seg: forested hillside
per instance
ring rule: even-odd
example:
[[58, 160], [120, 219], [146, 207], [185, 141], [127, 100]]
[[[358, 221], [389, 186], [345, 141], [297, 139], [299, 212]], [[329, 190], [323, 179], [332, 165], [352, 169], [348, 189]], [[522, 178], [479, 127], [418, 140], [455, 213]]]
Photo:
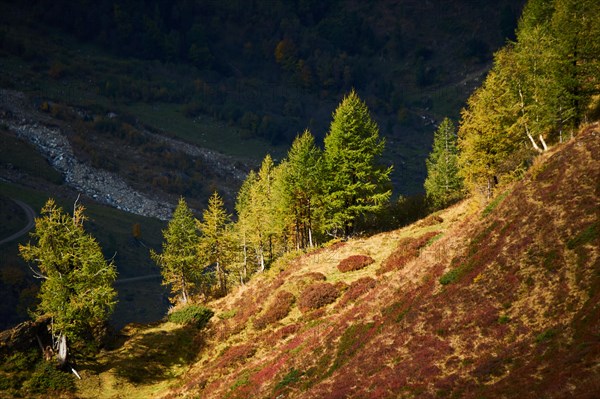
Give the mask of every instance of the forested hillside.
[[[72, 105], [106, 104], [110, 111], [125, 111], [158, 128], [228, 154], [240, 155], [236, 141], [260, 138], [264, 147], [244, 146], [247, 158], [261, 159], [267, 152], [266, 146], [289, 145], [298, 133], [309, 127], [318, 140], [323, 140], [333, 109], [353, 87], [368, 104], [390, 143], [385, 156], [398, 166], [392, 176], [397, 191], [404, 194], [420, 193], [425, 171], [422, 160], [429, 150], [433, 125], [446, 116], [456, 117], [465, 100], [489, 67], [492, 53], [512, 37], [523, 0], [503, 0], [496, 2], [387, 1], [370, 3], [355, 1], [256, 1], [242, 2], [136, 1], [116, 2], [107, 0], [91, 2], [48, 1], [2, 2], [3, 27], [0, 31], [1, 48], [10, 56], [1, 84]], [[218, 124], [220, 133], [229, 139], [223, 146], [210, 126]], [[13, 67], [23, 61], [29, 71]], [[137, 104], [155, 104], [148, 108]]]
[[[52, 189], [63, 199], [46, 201], [29, 240], [15, 250], [41, 284], [39, 294], [33, 283], [19, 293], [19, 307], [33, 306], [32, 320], [0, 334], [0, 392], [8, 397], [56, 395], [87, 398], [146, 397], [268, 398], [423, 398], [444, 397], [595, 398], [600, 396], [600, 55], [600, 3], [592, 0], [528, 0], [513, 31], [510, 5], [496, 4], [489, 21], [502, 20], [501, 39], [512, 38], [488, 58], [494, 34], [471, 37], [477, 24], [460, 24], [481, 12], [458, 1], [437, 10], [436, 18], [422, 19], [437, 2], [276, 2], [242, 4], [149, 1], [115, 2], [56, 2], [46, 11], [43, 2], [31, 1], [25, 14], [10, 2], [1, 4], [19, 23], [8, 24], [0, 37], [9, 72], [0, 91], [0, 137], [43, 170], [35, 175], [29, 162], [3, 150], [3, 158], [15, 160], [2, 171], [4, 191], [39, 202]], [[171, 305], [161, 321], [111, 330], [109, 317], [122, 300], [116, 284], [159, 277], [166, 291], [147, 296], [148, 303], [168, 300]], [[395, 197], [400, 175], [410, 170], [400, 154], [412, 151], [398, 139], [415, 139], [414, 155], [422, 149], [423, 129], [435, 130], [429, 157], [421, 156], [425, 196]], [[103, 202], [124, 211], [157, 217], [166, 222], [159, 246], [158, 225], [152, 225], [147, 246], [138, 218], [126, 234], [103, 208], [87, 233], [85, 210], [80, 201]], [[81, 61], [53, 60], [50, 51], [20, 36], [25, 31], [47, 44], [60, 37], [71, 55], [81, 50]], [[128, 236], [125, 259], [107, 255], [93, 235], [107, 233], [111, 247]], [[1, 283], [17, 291], [24, 279], [16, 262], [1, 271]], [[128, 259], [151, 265], [156, 274], [117, 280], [120, 270], [135, 270]], [[447, 97], [449, 86], [470, 94], [459, 116]], [[56, 99], [61, 85], [75, 90], [71, 105]], [[1, 214], [8, 235], [24, 217]], [[5, 196], [0, 202], [31, 216], [28, 207]], [[81, 190], [70, 210], [59, 205], [74, 190]], [[168, 114], [180, 116], [161, 122], [176, 126], [171, 132], [155, 124]], [[98, 72], [83, 85], [81, 79], [99, 59]], [[229, 147], [228, 156], [204, 149], [202, 145]], [[241, 156], [269, 141], [274, 146], [245, 158]], [[261, 94], [250, 99], [241, 95], [248, 85]], [[439, 43], [441, 30], [450, 36], [446, 44]], [[88, 11], [105, 16], [88, 22]], [[64, 14], [75, 15], [77, 22], [60, 20]], [[29, 88], [14, 91], [19, 78]], [[443, 56], [455, 61], [443, 69]], [[22, 69], [26, 59], [36, 67]], [[99, 230], [100, 222], [116, 225]], [[462, 44], [470, 51], [456, 53]]]

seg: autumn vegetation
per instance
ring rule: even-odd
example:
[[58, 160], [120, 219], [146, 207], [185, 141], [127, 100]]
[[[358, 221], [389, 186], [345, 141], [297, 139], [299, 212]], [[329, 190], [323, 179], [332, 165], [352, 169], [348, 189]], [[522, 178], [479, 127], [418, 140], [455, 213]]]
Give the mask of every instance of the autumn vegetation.
[[[167, 398], [199, 396], [211, 398], [432, 397], [595, 397], [600, 394], [599, 375], [598, 308], [600, 304], [598, 185], [600, 178], [600, 126], [588, 121], [598, 115], [600, 88], [599, 5], [592, 1], [557, 0], [550, 2], [529, 0], [512, 41], [495, 54], [489, 75], [469, 99], [456, 126], [447, 118], [437, 128], [427, 165], [426, 200], [432, 215], [416, 223], [365, 236], [359, 232], [391, 208], [390, 167], [381, 161], [385, 143], [366, 105], [352, 89], [338, 105], [321, 149], [308, 129], [298, 136], [280, 163], [267, 154], [257, 171], [251, 171], [237, 194], [234, 216], [229, 214], [216, 191], [198, 219], [182, 197], [164, 232], [162, 252], [151, 251], [175, 307], [162, 325], [136, 329], [126, 340], [153, 342], [149, 334], [161, 335], [174, 351], [185, 346], [187, 356], [169, 357], [169, 362], [126, 348], [142, 360], [139, 367], [156, 366], [175, 382], [167, 385], [158, 372], [146, 380], [123, 362], [121, 348], [109, 349], [83, 365], [83, 380], [74, 385], [82, 397], [102, 396], [102, 386], [128, 386], [141, 396], [158, 393]], [[44, 279], [39, 314], [57, 319], [57, 337], [79, 337], [80, 331], [101, 324], [112, 307], [114, 271], [91, 238], [83, 233], [81, 208], [69, 219], [49, 201], [32, 237], [38, 242], [21, 248], [23, 258], [37, 265]], [[284, 37], [275, 48], [276, 60], [285, 70], [306, 76], [306, 65], [296, 62], [294, 42]], [[62, 264], [63, 254], [43, 249], [53, 228], [67, 238], [75, 235], [74, 253]], [[78, 274], [62, 283], [62, 270], [96, 276], [97, 286], [77, 281]], [[35, 394], [41, 365], [21, 387]], [[6, 380], [12, 371], [5, 361], [1, 376]], [[196, 46], [190, 57], [206, 51]], [[18, 387], [10, 385], [4, 391], [14, 393]], [[118, 377], [106, 377], [114, 369]], [[66, 302], [75, 308], [63, 310]]]

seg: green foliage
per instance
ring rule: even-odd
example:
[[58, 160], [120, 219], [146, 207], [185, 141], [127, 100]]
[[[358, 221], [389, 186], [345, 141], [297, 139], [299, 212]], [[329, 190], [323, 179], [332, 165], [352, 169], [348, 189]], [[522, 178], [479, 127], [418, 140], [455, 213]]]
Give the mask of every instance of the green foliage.
[[41, 361], [36, 367], [29, 379], [23, 383], [23, 390], [36, 394], [47, 394], [54, 391], [75, 391], [75, 385], [72, 374], [66, 372], [60, 371], [49, 362]]
[[582, 245], [584, 245], [598, 239], [600, 236], [600, 224], [597, 220], [596, 222], [586, 228], [580, 232], [574, 237], [567, 241], [567, 248], [572, 250]]
[[164, 239], [163, 250], [160, 255], [151, 249], [151, 256], [161, 269], [161, 273], [163, 277], [163, 285], [170, 285], [173, 296], [170, 300], [174, 303], [180, 300], [186, 304], [189, 297], [194, 291], [197, 282], [201, 277], [202, 270], [199, 270], [198, 246], [200, 241], [195, 218], [184, 199], [180, 198], [178, 205], [167, 227], [163, 232]]
[[438, 209], [458, 199], [462, 196], [463, 184], [461, 176], [459, 176], [458, 159], [457, 138], [454, 126], [450, 119], [445, 118], [436, 131], [434, 137], [433, 148], [426, 161], [427, 171], [427, 177], [424, 184], [427, 197], [434, 209]]
[[446, 285], [450, 284], [454, 282], [461, 276], [461, 272], [460, 269], [456, 268], [449, 271], [442, 275], [439, 280], [440, 284], [445, 285]]
[[562, 141], [566, 134], [576, 129], [589, 111], [593, 99], [600, 91], [600, 44], [596, 39], [600, 34], [600, 3], [593, 1], [560, 0], [548, 1], [530, 0], [525, 8], [517, 32], [517, 40], [496, 53], [493, 67], [482, 86], [469, 98], [467, 107], [463, 112], [459, 132], [461, 153], [459, 159], [461, 174], [472, 191], [480, 191], [490, 198], [495, 184], [528, 162], [527, 156], [523, 157], [522, 149], [529, 145], [539, 152], [546, 150], [546, 144]]
[[208, 207], [203, 213], [202, 221], [198, 223], [198, 228], [201, 233], [198, 249], [201, 258], [204, 265], [215, 265], [215, 272], [218, 288], [217, 296], [222, 296], [226, 294], [228, 289], [228, 285], [227, 276], [229, 272], [229, 266], [233, 263], [234, 253], [234, 243], [233, 243], [231, 218], [225, 210], [223, 201], [216, 191], [210, 198]]
[[537, 335], [535, 339], [536, 343], [541, 343], [549, 341], [557, 335], [557, 330], [552, 328], [550, 328]]
[[486, 217], [491, 214], [496, 207], [506, 198], [510, 191], [506, 191], [498, 195], [486, 206], [482, 212], [482, 217]]
[[292, 233], [294, 248], [299, 249], [314, 246], [314, 234], [321, 230], [323, 205], [322, 201], [323, 167], [321, 152], [316, 146], [312, 134], [307, 129], [303, 134], [298, 136], [293, 143], [282, 166], [282, 173], [276, 186], [279, 216], [286, 225], [286, 229]]
[[304, 374], [304, 373], [294, 368], [292, 368], [282, 379], [282, 380], [277, 383], [275, 387], [275, 391], [280, 390], [284, 388], [289, 385], [293, 384], [299, 381], [300, 379]]
[[236, 316], [237, 312], [237, 310], [235, 309], [230, 309], [232, 310], [222, 312], [218, 314], [219, 319], [223, 320], [227, 320], [232, 318]]
[[324, 141], [325, 146], [324, 159], [327, 174], [324, 201], [327, 205], [325, 228], [335, 235], [342, 233], [348, 236], [353, 232], [357, 218], [366, 214], [376, 212], [389, 200], [391, 192], [389, 188], [391, 168], [382, 167], [378, 163], [386, 142], [380, 138], [378, 126], [372, 118], [366, 105], [353, 90], [342, 100], [334, 114], [329, 131]]
[[200, 305], [188, 305], [180, 309], [179, 309], [169, 314], [168, 319], [171, 322], [179, 324], [190, 325], [194, 325], [196, 328], [201, 329], [205, 327], [208, 323], [214, 314], [212, 310]]
[[328, 372], [328, 375], [332, 373], [348, 361], [364, 346], [371, 335], [370, 334], [375, 327], [375, 323], [367, 323], [363, 324], [354, 324], [350, 326], [345, 330], [340, 339], [337, 350], [336, 357]]
[[75, 204], [73, 217], [62, 211], [53, 200], [49, 199], [41, 211], [41, 216], [36, 219], [35, 231], [31, 234], [38, 244], [20, 245], [19, 249], [22, 257], [27, 261], [33, 263], [39, 269], [34, 273], [43, 280], [39, 295], [41, 300], [36, 313], [52, 316], [54, 332], [75, 341], [83, 339], [84, 335], [105, 322], [112, 312], [116, 301], [116, 293], [112, 286], [116, 276], [116, 269], [113, 263], [105, 260], [100, 247], [93, 237], [85, 232], [83, 224], [86, 219], [83, 206]]

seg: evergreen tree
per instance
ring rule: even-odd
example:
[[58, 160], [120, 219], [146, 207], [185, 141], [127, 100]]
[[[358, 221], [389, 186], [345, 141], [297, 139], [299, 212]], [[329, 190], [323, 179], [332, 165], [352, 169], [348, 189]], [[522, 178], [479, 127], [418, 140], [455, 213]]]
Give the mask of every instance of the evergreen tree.
[[75, 341], [81, 340], [97, 327], [101, 327], [108, 319], [116, 303], [116, 293], [113, 286], [116, 276], [116, 269], [113, 263], [105, 260], [98, 242], [90, 235], [85, 232], [83, 225], [86, 219], [83, 206], [75, 204], [72, 218], [56, 205], [53, 199], [49, 199], [41, 210], [41, 216], [35, 220], [35, 230], [31, 235], [38, 243], [19, 246], [20, 255], [27, 261], [36, 264], [35, 277], [43, 280], [39, 294], [40, 303], [37, 309], [37, 315], [49, 315], [52, 319], [52, 332], [56, 339], [58, 359], [61, 364], [66, 363], [67, 351], [67, 340]]
[[231, 228], [231, 218], [225, 210], [223, 201], [216, 191], [209, 199], [208, 207], [203, 213], [202, 221], [197, 223], [201, 232], [201, 236], [199, 246], [200, 256], [206, 265], [214, 265], [215, 269], [215, 275], [218, 287], [217, 295], [222, 296], [226, 295], [228, 288], [228, 281], [229, 267], [233, 260], [233, 244]]
[[327, 214], [324, 228], [335, 235], [342, 231], [347, 237], [353, 232], [357, 217], [377, 211], [389, 198], [392, 192], [389, 188], [391, 168], [382, 167], [377, 163], [384, 149], [385, 141], [380, 138], [377, 124], [370, 116], [367, 106], [358, 96], [354, 90], [343, 100], [334, 113], [330, 129], [325, 139], [324, 161], [327, 172], [324, 188], [325, 192], [324, 201], [327, 205]]
[[285, 223], [290, 225], [294, 245], [296, 249], [314, 246], [314, 235], [321, 225], [322, 217], [322, 210], [321, 197], [323, 176], [321, 152], [315, 144], [312, 134], [307, 129], [303, 134], [298, 136], [293, 143], [284, 162], [279, 167], [281, 171], [280, 179], [277, 179], [276, 190], [279, 194], [277, 203], [281, 209], [278, 213]]
[[199, 235], [197, 229], [196, 220], [184, 199], [180, 198], [179, 202], [167, 227], [163, 232], [163, 250], [160, 255], [151, 249], [151, 257], [160, 267], [163, 278], [163, 285], [170, 285], [173, 296], [170, 300], [174, 303], [179, 300], [183, 303], [187, 303], [196, 286], [197, 282], [201, 279], [200, 260], [198, 256]]
[[427, 177], [424, 183], [426, 194], [428, 199], [436, 210], [460, 198], [463, 192], [463, 186], [462, 179], [459, 175], [458, 160], [457, 138], [455, 128], [453, 123], [450, 119], [445, 118], [436, 131], [434, 135], [433, 148], [426, 162], [427, 172]]

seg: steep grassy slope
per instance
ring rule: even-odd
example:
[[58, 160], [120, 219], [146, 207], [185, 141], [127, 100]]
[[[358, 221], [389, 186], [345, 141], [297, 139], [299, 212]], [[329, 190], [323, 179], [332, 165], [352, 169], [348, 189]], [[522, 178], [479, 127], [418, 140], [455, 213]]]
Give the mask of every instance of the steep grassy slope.
[[[84, 366], [78, 394], [84, 397], [117, 397], [116, 387], [139, 396], [226, 398], [268, 397], [319, 398], [455, 397], [474, 398], [518, 397], [523, 398], [599, 397], [600, 393], [600, 199], [600, 129], [597, 124], [582, 131], [577, 138], [539, 159], [525, 178], [506, 189], [506, 193], [482, 212], [466, 201], [401, 230], [336, 244], [305, 256], [284, 260], [233, 295], [210, 304], [217, 314], [205, 330], [196, 332], [170, 324], [126, 330], [127, 340], [121, 347], [104, 353], [94, 365]], [[357, 270], [342, 273], [337, 266], [343, 261]], [[136, 367], [150, 372], [130, 375]], [[161, 345], [147, 346], [159, 336]], [[171, 381], [165, 376], [181, 376]]]

